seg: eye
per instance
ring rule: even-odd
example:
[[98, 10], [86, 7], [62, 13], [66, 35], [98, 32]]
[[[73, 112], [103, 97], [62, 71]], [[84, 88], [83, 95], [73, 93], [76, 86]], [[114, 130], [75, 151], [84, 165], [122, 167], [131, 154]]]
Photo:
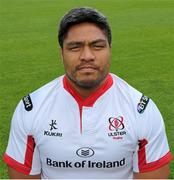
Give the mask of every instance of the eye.
[[80, 50], [80, 46], [71, 46], [67, 48], [68, 50], [72, 51], [76, 51]]
[[91, 46], [96, 50], [100, 50], [105, 48], [106, 46], [106, 44], [102, 43], [96, 43]]
[[76, 52], [80, 50], [82, 46], [82, 43], [75, 42], [74, 44], [74, 42], [67, 45], [67, 50], [69, 51]]

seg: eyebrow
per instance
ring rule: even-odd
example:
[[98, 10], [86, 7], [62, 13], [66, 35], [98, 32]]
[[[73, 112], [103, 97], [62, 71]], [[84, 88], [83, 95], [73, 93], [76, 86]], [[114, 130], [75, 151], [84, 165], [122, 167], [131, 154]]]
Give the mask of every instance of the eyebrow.
[[92, 41], [90, 44], [92, 45], [98, 43], [106, 43], [107, 41], [103, 39], [99, 39]]
[[66, 44], [68, 46], [72, 46], [77, 45], [78, 46], [83, 44], [83, 42], [81, 41], [71, 41]]
[[[84, 41], [71, 41], [67, 43], [67, 46], [70, 46], [68, 47], [72, 46], [77, 45], [77, 46], [85, 44], [84, 43]], [[97, 39], [95, 40], [90, 42], [89, 44], [92, 45], [98, 43], [106, 43], [106, 40], [102, 39]]]

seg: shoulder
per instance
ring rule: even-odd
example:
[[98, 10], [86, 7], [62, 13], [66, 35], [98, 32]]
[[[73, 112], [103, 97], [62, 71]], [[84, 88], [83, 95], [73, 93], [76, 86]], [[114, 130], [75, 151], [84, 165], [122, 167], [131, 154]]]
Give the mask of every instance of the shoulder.
[[62, 86], [63, 88], [63, 84], [62, 82], [63, 76], [61, 76], [48, 83], [36, 90], [28, 94], [22, 98], [23, 106], [23, 107], [27, 112], [32, 111], [36, 108], [37, 108], [37, 106], [45, 101], [47, 101], [56, 93], [58, 93], [61, 88]]
[[40, 116], [40, 114], [43, 114], [46, 109], [46, 104], [49, 104], [49, 102], [53, 101], [55, 96], [60, 92], [63, 86], [62, 80], [63, 78], [63, 76], [60, 77], [48, 83], [31, 93], [30, 93], [22, 98], [18, 104], [13, 115], [13, 124], [18, 123], [19, 125], [19, 123], [23, 124], [27, 132], [31, 132], [33, 125], [37, 123], [35, 118], [36, 116]]
[[139, 102], [146, 98], [149, 99], [147, 96], [143, 95], [144, 94], [133, 87], [128, 83], [126, 81], [119, 77], [114, 74], [111, 74], [113, 79], [113, 87], [118, 96], [124, 100], [128, 103], [132, 105], [132, 108], [137, 110], [137, 104], [141, 103]]
[[156, 105], [153, 101], [153, 100], [143, 93], [139, 91], [133, 87], [125, 81], [119, 77], [113, 74], [111, 74], [113, 78], [114, 86], [115, 91], [114, 92], [118, 94], [122, 101], [124, 101], [129, 105], [131, 109], [134, 113], [137, 121], [137, 119], [147, 118], [147, 116], [149, 116], [153, 114], [159, 113], [159, 111]]

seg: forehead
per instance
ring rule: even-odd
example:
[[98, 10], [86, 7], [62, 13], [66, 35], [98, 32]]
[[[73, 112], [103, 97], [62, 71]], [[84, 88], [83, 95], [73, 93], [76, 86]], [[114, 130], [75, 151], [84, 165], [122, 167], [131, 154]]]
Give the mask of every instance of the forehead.
[[93, 41], [97, 39], [102, 39], [107, 40], [107, 38], [105, 34], [99, 27], [92, 23], [84, 22], [86, 23], [81, 23], [73, 26], [69, 29], [66, 37], [64, 41], [66, 42], [73, 41]]

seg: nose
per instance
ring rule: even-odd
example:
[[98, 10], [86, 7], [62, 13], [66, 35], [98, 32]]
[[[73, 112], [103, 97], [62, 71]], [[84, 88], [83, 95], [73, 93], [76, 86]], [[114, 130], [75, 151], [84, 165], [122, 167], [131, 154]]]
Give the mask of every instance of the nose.
[[83, 46], [85, 47], [83, 48], [81, 53], [80, 56], [80, 60], [83, 61], [94, 61], [95, 57], [94, 52], [90, 49], [91, 48], [87, 46]]

